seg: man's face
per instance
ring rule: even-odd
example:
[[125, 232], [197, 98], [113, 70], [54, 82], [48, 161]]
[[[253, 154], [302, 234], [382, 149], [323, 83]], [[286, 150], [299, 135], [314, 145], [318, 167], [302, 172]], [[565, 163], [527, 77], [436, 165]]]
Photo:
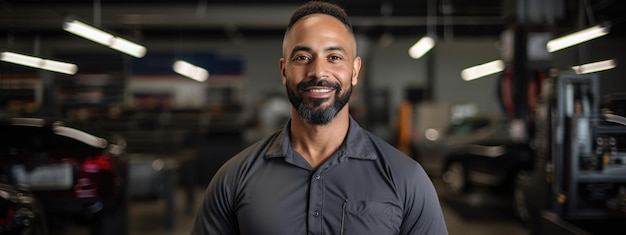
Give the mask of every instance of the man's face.
[[286, 88], [288, 96], [293, 106], [304, 120], [311, 124], [322, 125], [329, 123], [345, 106], [349, 100], [353, 86], [357, 84], [357, 78], [361, 63], [360, 58], [356, 56], [356, 47], [354, 37], [340, 21], [330, 15], [314, 14], [303, 18], [295, 24], [286, 34], [283, 44], [283, 57], [280, 61], [280, 66], [283, 82]]

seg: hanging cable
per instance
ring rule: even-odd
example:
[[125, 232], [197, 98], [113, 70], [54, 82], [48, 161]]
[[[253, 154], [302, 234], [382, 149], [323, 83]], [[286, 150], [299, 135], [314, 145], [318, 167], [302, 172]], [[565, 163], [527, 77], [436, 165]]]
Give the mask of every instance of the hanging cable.
[[428, 0], [427, 5], [427, 34], [430, 36], [434, 35], [436, 30], [436, 19], [434, 14], [436, 10], [436, 0]]
[[583, 7], [586, 11], [586, 13], [588, 24], [592, 25], [595, 24], [595, 18], [593, 14], [593, 10], [588, 0], [582, 0]]

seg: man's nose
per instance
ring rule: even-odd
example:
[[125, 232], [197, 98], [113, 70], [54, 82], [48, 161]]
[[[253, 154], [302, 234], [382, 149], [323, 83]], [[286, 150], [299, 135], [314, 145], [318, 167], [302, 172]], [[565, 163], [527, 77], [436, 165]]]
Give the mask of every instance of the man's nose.
[[328, 65], [326, 61], [322, 59], [315, 59], [311, 62], [308, 77], [313, 77], [319, 79], [325, 79], [328, 75]]

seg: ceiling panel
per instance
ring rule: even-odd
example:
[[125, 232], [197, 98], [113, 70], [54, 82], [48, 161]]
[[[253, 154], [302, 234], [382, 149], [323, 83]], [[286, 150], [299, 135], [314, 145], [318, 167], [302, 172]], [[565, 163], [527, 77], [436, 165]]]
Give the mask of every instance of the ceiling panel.
[[[30, 0], [0, 0], [0, 45], [21, 37], [41, 37], [62, 39], [68, 35], [60, 28], [65, 17], [72, 16], [109, 31], [137, 40], [168, 39], [183, 34], [201, 38], [230, 40], [234, 37], [276, 37], [282, 35], [286, 23], [294, 9], [304, 1], [273, 0], [265, 1], [249, 0], [189, 0], [167, 1], [143, 0], [102, 0], [94, 1], [74, 0], [58, 1]], [[612, 34], [616, 36], [624, 36], [624, 1], [614, 0], [527, 0], [521, 1], [505, 0], [335, 0], [336, 3], [344, 7], [351, 17], [356, 32], [377, 38], [384, 34], [400, 37], [418, 37], [428, 32], [434, 32], [439, 35], [446, 34], [455, 37], [498, 37], [503, 30], [519, 20], [515, 17], [521, 3], [526, 5], [531, 13], [547, 11], [540, 20], [544, 23], [531, 25], [531, 30], [550, 31], [558, 34], [570, 31], [592, 23], [609, 22], [613, 25]], [[561, 6], [560, 14], [551, 14], [545, 6], [551, 2]]]

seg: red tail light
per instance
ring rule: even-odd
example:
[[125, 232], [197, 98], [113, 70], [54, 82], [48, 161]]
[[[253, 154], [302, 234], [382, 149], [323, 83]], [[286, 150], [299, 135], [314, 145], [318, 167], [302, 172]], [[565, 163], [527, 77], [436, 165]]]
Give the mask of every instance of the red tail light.
[[0, 219], [0, 227], [6, 227], [11, 225], [11, 220], [13, 217], [14, 212], [14, 208], [10, 206], [9, 206], [6, 211], [6, 215], [5, 215], [1, 218]]
[[109, 157], [105, 155], [99, 155], [99, 156], [87, 158], [83, 163], [82, 167], [84, 172], [97, 172], [101, 170], [111, 171], [112, 169], [112, 165]]

